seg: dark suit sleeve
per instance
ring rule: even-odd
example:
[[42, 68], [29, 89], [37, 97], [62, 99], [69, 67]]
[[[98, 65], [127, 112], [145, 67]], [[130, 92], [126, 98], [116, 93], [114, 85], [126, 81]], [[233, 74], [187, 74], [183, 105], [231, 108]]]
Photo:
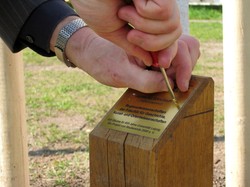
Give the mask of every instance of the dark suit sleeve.
[[49, 45], [50, 39], [55, 28], [60, 21], [67, 17], [71, 15], [76, 15], [73, 9], [66, 4], [63, 0], [0, 0], [0, 35], [4, 41], [13, 52], [17, 52], [21, 50], [26, 47], [29, 47], [38, 53], [44, 56], [51, 56], [55, 54], [49, 50]]

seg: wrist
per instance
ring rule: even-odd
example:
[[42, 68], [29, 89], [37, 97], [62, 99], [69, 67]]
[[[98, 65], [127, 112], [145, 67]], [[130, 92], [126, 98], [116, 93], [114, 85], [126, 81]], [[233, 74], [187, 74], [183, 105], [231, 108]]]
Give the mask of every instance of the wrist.
[[54, 49], [56, 44], [57, 38], [61, 29], [69, 23], [74, 20], [80, 18], [76, 16], [70, 16], [66, 18], [61, 21], [56, 27], [52, 35], [50, 42], [50, 50], [54, 52], [55, 51]]
[[81, 29], [74, 33], [69, 39], [65, 48], [65, 53], [69, 60], [80, 69], [84, 69], [85, 63], [89, 60], [86, 60], [86, 54], [88, 54], [89, 53], [85, 51], [90, 47], [91, 44], [90, 44], [93, 40], [97, 36], [93, 30], [88, 27], [83, 28], [85, 29]]
[[68, 44], [69, 39], [78, 31], [82, 29], [86, 25], [81, 18], [79, 18], [74, 16], [70, 16], [61, 22], [56, 28], [53, 34], [51, 41], [51, 47], [54, 52], [55, 52], [58, 59], [63, 62], [69, 67], [76, 67], [68, 58], [66, 54], [66, 47]]

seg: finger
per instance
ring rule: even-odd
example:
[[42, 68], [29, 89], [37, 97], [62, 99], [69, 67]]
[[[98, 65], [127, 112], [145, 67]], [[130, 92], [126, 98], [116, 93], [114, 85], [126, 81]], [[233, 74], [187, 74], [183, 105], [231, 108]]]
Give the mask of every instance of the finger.
[[[186, 67], [184, 66], [180, 66], [176, 71], [176, 80], [177, 86], [180, 90], [180, 91], [184, 92], [188, 90], [189, 86], [190, 78], [191, 78], [192, 68], [190, 68], [191, 66]], [[186, 62], [188, 64], [190, 59], [188, 58], [187, 58], [182, 61]]]
[[173, 44], [179, 37], [181, 34], [181, 28], [177, 30], [176, 30], [173, 32], [167, 34], [157, 35], [150, 34], [139, 31], [135, 29], [134, 29], [130, 31], [129, 32], [127, 36], [128, 41], [148, 51], [158, 51], [166, 48]]
[[131, 72], [130, 77], [127, 77], [127, 87], [132, 88], [145, 93], [152, 93], [166, 91], [168, 90], [164, 81], [164, 79], [162, 75], [159, 71], [151, 71], [139, 68], [131, 68]]
[[142, 0], [133, 0], [135, 6], [138, 13], [142, 16], [146, 18], [155, 19], [165, 19], [171, 17], [174, 13], [179, 14], [179, 12], [177, 4], [174, 0], [158, 0], [154, 1]]
[[128, 57], [130, 61], [134, 61], [134, 63], [138, 66], [143, 69], [146, 69], [147, 67], [142, 60], [139, 59], [129, 55], [129, 57]]
[[189, 54], [189, 50], [185, 42], [179, 41], [178, 46], [179, 46], [178, 51], [178, 52], [172, 63], [173, 68], [175, 68], [176, 72], [176, 81], [177, 85], [180, 90], [180, 91], [184, 92], [188, 90], [190, 80], [192, 72], [193, 66], [191, 58]]
[[161, 67], [165, 68], [165, 69], [170, 67], [172, 61], [175, 57], [177, 53], [178, 47], [178, 43], [176, 40], [172, 45], [167, 48], [162, 50], [158, 52], [158, 62]]
[[191, 58], [193, 67], [194, 67], [196, 63], [200, 56], [200, 45], [199, 41], [195, 38], [189, 35], [182, 34], [180, 38], [180, 40], [184, 41], [187, 44]]
[[118, 13], [119, 18], [131, 24], [137, 30], [142, 31], [146, 33], [157, 34], [163, 34], [172, 32], [180, 27], [180, 20], [175, 18], [168, 19], [164, 20], [155, 20], [146, 18], [139, 15], [134, 6], [125, 6], [120, 9]]
[[170, 66], [170, 67], [166, 69], [166, 71], [168, 78], [173, 79], [171, 80], [176, 80], [176, 71], [174, 67], [172, 66]]

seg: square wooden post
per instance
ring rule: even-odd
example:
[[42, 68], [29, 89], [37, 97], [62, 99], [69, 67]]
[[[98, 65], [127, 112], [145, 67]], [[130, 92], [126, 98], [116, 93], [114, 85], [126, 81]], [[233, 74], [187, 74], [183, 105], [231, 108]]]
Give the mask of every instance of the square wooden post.
[[214, 105], [214, 84], [212, 78], [192, 76], [191, 84], [194, 86], [194, 90], [189, 96], [176, 115], [158, 139], [156, 139], [110, 129], [107, 128], [102, 125], [103, 121], [90, 133], [90, 179], [91, 187], [213, 187], [213, 127]]
[[0, 40], [0, 187], [28, 187], [29, 185], [28, 151], [26, 122], [25, 115], [25, 103], [24, 80], [22, 53], [13, 54], [3, 42], [4, 41]]

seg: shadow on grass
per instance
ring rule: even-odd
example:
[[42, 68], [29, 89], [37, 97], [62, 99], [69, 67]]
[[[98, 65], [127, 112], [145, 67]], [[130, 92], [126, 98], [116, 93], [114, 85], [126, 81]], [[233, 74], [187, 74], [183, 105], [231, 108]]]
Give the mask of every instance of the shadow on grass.
[[53, 150], [45, 148], [46, 149], [41, 149], [33, 151], [29, 151], [29, 156], [33, 156], [34, 157], [39, 156], [43, 156], [47, 157], [45, 156], [59, 155], [63, 155], [72, 154], [78, 152], [88, 152], [88, 149], [84, 148], [75, 149], [71, 148], [63, 149], [59, 149]]
[[[37, 157], [39, 156], [43, 156], [47, 157], [45, 156], [59, 155], [63, 155], [72, 154], [78, 152], [88, 152], [88, 148], [83, 148], [73, 149], [74, 148], [59, 149], [53, 150], [46, 148], [37, 150], [31, 151], [29, 151], [29, 156]], [[223, 135], [221, 136], [214, 136], [214, 141], [217, 142], [223, 142], [225, 141], [225, 137]]]
[[217, 142], [224, 142], [225, 140], [225, 136], [223, 135], [221, 136], [214, 136], [214, 141]]

